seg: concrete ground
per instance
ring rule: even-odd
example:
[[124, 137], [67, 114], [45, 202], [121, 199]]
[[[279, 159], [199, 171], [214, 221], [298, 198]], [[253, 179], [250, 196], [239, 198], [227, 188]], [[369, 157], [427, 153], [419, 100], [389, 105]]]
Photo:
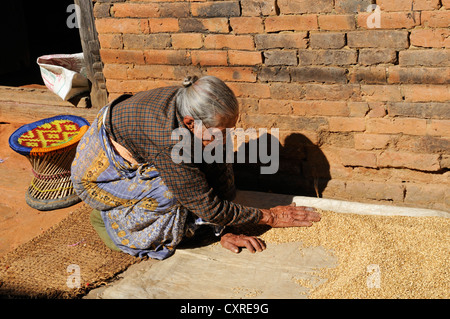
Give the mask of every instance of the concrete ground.
[[299, 282], [306, 282], [313, 286], [322, 284], [326, 280], [318, 276], [318, 269], [336, 266], [337, 260], [332, 253], [321, 247], [301, 248], [301, 243], [284, 243], [280, 244], [269, 245], [265, 251], [253, 254], [245, 250], [238, 254], [233, 253], [216, 244], [201, 247], [185, 249], [179, 247], [173, 256], [163, 261], [148, 260], [132, 266], [117, 277], [117, 281], [89, 292], [85, 299], [254, 299], [304, 299], [308, 297], [311, 286], [305, 286]]

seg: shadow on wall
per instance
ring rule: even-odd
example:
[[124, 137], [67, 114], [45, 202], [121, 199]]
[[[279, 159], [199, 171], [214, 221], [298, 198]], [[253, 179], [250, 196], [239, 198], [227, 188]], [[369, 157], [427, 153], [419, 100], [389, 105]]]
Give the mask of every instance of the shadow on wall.
[[[294, 133], [287, 137], [283, 146], [276, 137], [270, 134], [263, 134], [253, 142], [257, 147], [250, 152], [251, 142], [243, 143], [234, 154], [234, 162], [233, 166], [235, 177], [235, 186], [240, 190], [267, 192], [290, 195], [303, 196], [321, 197], [330, 179], [330, 166], [325, 156], [318, 146], [314, 144], [302, 134]], [[267, 193], [262, 203], [256, 198], [237, 197], [237, 202], [247, 206], [265, 208], [291, 204], [293, 197], [272, 197]], [[192, 238], [184, 239], [178, 248], [192, 248], [204, 246], [219, 241], [218, 237], [213, 235], [211, 231], [206, 228], [200, 228]], [[231, 231], [237, 234], [244, 234], [250, 236], [259, 236], [269, 230], [271, 226], [246, 224], [231, 227]], [[278, 159], [278, 170], [273, 174], [261, 174], [261, 168], [270, 166], [274, 163], [265, 161], [254, 155], [259, 153], [261, 147], [266, 148], [262, 151], [270, 160]], [[238, 161], [238, 154], [245, 154], [245, 161]], [[251, 162], [256, 159], [256, 163]]]
[[[261, 174], [261, 168], [269, 166], [271, 163], [262, 163], [258, 155], [256, 163], [251, 163], [249, 158], [251, 142], [243, 143], [234, 155], [235, 159], [233, 166], [235, 177], [235, 182], [237, 189], [303, 196], [322, 197], [322, 193], [326, 187], [331, 178], [330, 173], [330, 166], [325, 156], [318, 146], [314, 144], [304, 135], [297, 133], [293, 133], [286, 138], [283, 146], [275, 136], [268, 134], [260, 136], [257, 140], [258, 153], [261, 146], [268, 145], [267, 155], [273, 160], [276, 156], [272, 151], [277, 151], [276, 146], [278, 146], [279, 154], [279, 164], [278, 171], [273, 174]], [[245, 162], [238, 162], [237, 157], [241, 152], [245, 152]], [[271, 146], [275, 146], [273, 150]]]

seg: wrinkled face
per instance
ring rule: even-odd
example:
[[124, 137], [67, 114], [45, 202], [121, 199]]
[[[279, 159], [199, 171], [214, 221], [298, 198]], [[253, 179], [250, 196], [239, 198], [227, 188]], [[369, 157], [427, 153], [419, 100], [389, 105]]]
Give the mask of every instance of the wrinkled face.
[[228, 127], [230, 129], [235, 127], [238, 119], [238, 115], [234, 118], [219, 118], [218, 123], [222, 123], [215, 127], [207, 127], [203, 124], [201, 124], [201, 128], [196, 126], [199, 122], [195, 122], [193, 118], [189, 116], [185, 116], [183, 121], [186, 126], [194, 135], [194, 136], [202, 141], [203, 148], [217, 139], [221, 139], [217, 141], [225, 145], [226, 139], [226, 131]]

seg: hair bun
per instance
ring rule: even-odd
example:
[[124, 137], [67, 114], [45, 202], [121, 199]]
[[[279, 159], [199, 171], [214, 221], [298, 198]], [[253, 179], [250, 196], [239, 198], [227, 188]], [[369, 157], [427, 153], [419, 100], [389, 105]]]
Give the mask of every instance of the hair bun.
[[183, 81], [182, 85], [186, 88], [192, 85], [196, 80], [197, 82], [198, 77], [196, 76], [187, 76]]

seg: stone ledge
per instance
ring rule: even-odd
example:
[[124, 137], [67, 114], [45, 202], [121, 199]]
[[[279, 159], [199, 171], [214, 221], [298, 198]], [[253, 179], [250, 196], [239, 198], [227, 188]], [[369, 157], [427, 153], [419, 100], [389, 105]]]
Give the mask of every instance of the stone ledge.
[[85, 118], [91, 123], [99, 110], [96, 109], [78, 107], [67, 101], [63, 100], [58, 96], [44, 87], [37, 87], [33, 86], [23, 87], [14, 87], [0, 86], [0, 121], [5, 122], [20, 122], [25, 123], [38, 120], [44, 118], [64, 114], [77, 115]]

